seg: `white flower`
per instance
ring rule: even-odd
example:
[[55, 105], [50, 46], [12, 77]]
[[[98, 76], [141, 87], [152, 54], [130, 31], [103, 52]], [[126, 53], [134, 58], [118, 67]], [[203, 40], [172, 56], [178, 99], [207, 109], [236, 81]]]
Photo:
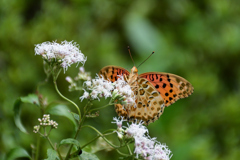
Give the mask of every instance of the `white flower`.
[[73, 63], [81, 63], [84, 65], [86, 58], [81, 52], [79, 49], [79, 46], [74, 42], [72, 42], [62, 41], [60, 45], [59, 43], [52, 41], [54, 42], [44, 42], [41, 44], [37, 44], [35, 47], [35, 55], [40, 55], [44, 58], [43, 59], [50, 63], [60, 63], [60, 66], [64, 69], [64, 73]]
[[137, 125], [137, 123], [132, 123], [126, 130], [127, 135], [131, 137], [136, 137], [136, 136], [140, 137], [144, 136], [145, 133], [148, 133], [148, 130], [145, 126], [144, 127], [140, 121]]
[[[90, 94], [89, 94], [92, 100], [99, 99], [97, 100], [101, 100], [99, 98], [105, 97], [106, 98], [110, 97], [112, 96], [111, 92], [113, 89], [114, 88], [111, 82], [104, 79], [105, 78], [100, 78], [97, 74], [97, 77], [91, 81], [87, 81], [85, 82], [87, 89], [88, 91], [89, 89]], [[84, 95], [79, 98], [82, 100], [86, 98]]]
[[118, 127], [118, 128], [122, 128], [122, 122], [127, 120], [124, 120], [124, 117], [121, 116], [121, 117], [116, 118], [115, 116], [113, 119], [114, 121], [110, 123], [116, 123]]
[[[136, 154], [136, 158], [141, 158], [147, 160], [168, 160], [172, 157], [171, 152], [167, 147], [165, 144], [161, 144], [160, 142], [156, 141], [156, 138], [151, 138], [148, 134], [148, 129], [144, 126], [143, 126], [141, 122], [139, 123], [133, 123], [126, 128], [125, 131], [121, 131], [117, 130], [118, 136], [126, 136], [126, 138], [133, 138], [135, 143], [134, 146], [135, 146], [134, 153]], [[113, 122], [111, 123], [121, 124], [121, 121], [120, 121], [116, 118], [113, 119], [117, 122]], [[122, 134], [122, 132], [125, 132], [125, 134]]]
[[41, 126], [38, 125], [34, 126], [34, 128], [33, 132], [36, 133], [39, 131], [40, 127]]
[[73, 81], [71, 77], [69, 76], [67, 76], [66, 79], [67, 82], [72, 83], [73, 83]]
[[38, 125], [34, 126], [34, 128], [33, 132], [36, 133], [38, 132], [41, 126], [50, 126], [56, 129], [58, 125], [58, 123], [54, 122], [56, 121], [50, 120], [50, 115], [48, 114], [44, 114], [42, 119], [40, 118], [38, 118], [38, 120], [40, 123], [40, 125]]
[[79, 70], [81, 73], [84, 73], [85, 71], [84, 67], [80, 67]]
[[87, 81], [83, 82], [85, 83], [87, 87], [90, 87], [92, 83], [91, 81]]
[[84, 90], [84, 92], [83, 97], [82, 95], [79, 99], [82, 101], [84, 99], [90, 98], [89, 97], [89, 93], [88, 92]]
[[91, 80], [90, 72], [85, 72], [85, 71], [84, 67], [80, 67], [79, 69], [79, 73], [78, 73], [77, 77], [73, 78], [76, 80], [87, 80], [87, 81]]
[[129, 84], [125, 81], [123, 76], [119, 76], [118, 80], [114, 82], [114, 83], [116, 90], [114, 90], [114, 92], [116, 96], [117, 98], [117, 96], [124, 97], [124, 101], [126, 104], [130, 104], [135, 103], [135, 97], [133, 91], [131, 89], [130, 85], [127, 85]]

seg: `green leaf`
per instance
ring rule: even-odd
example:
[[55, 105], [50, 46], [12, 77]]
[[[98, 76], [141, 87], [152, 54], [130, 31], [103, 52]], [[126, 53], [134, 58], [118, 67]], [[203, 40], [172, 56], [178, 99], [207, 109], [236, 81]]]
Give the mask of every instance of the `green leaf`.
[[77, 124], [73, 117], [73, 116], [70, 112], [67, 106], [65, 105], [59, 104], [61, 105], [57, 105], [49, 107], [46, 109], [46, 112], [52, 115], [63, 116], [70, 120], [73, 124], [75, 127], [76, 130], [77, 128]]
[[30, 155], [28, 153], [25, 149], [18, 147], [19, 148], [15, 148], [9, 151], [6, 156], [7, 157], [6, 160], [13, 160], [19, 158], [26, 157], [30, 159], [31, 159]]
[[55, 150], [51, 149], [49, 149], [48, 148], [47, 153], [48, 158], [45, 160], [57, 160], [55, 159], [59, 160], [58, 154]]
[[80, 144], [77, 140], [72, 138], [67, 138], [69, 139], [64, 139], [60, 142], [59, 146], [66, 144], [72, 144], [78, 147], [79, 148], [80, 148]]
[[20, 115], [21, 111], [21, 104], [24, 103], [28, 103], [33, 104], [39, 106], [39, 103], [37, 95], [33, 94], [29, 94], [29, 95], [25, 97], [21, 97], [16, 100], [14, 104], [14, 120], [16, 125], [22, 132], [27, 133], [28, 133], [24, 126], [23, 125], [21, 121]]
[[83, 160], [99, 160], [99, 159], [95, 154], [91, 153], [90, 153], [83, 151], [81, 155], [80, 154], [80, 159]]
[[80, 153], [81, 155], [81, 151], [80, 144], [77, 140], [72, 138], [67, 138], [69, 139], [65, 139], [60, 142], [59, 147], [62, 145], [67, 144], [71, 144], [76, 146], [77, 148], [77, 150], [75, 152], [71, 153], [70, 159], [71, 158], [77, 157]]
[[79, 115], [73, 112], [70, 113], [73, 115], [73, 116], [75, 120], [79, 121]]
[[20, 98], [22, 102], [27, 103], [29, 103], [34, 104], [39, 106], [38, 96], [35, 94], [29, 94], [28, 96], [24, 97], [22, 97]]

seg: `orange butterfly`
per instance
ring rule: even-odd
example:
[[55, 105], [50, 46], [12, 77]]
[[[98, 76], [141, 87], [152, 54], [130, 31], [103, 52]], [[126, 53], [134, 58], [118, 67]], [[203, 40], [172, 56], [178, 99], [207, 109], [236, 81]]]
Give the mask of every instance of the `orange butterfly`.
[[138, 75], [138, 69], [134, 66], [131, 70], [131, 74], [125, 69], [121, 67], [115, 66], [106, 66], [100, 70], [99, 75], [102, 75], [106, 80], [110, 80], [111, 82], [115, 82], [119, 77], [119, 75], [122, 75], [130, 86], [136, 97], [135, 104], [127, 104], [124, 107], [120, 104], [115, 104], [115, 109], [118, 115], [123, 117], [129, 121], [138, 121], [136, 122], [143, 121], [147, 125], [153, 122], [159, 118], [163, 112], [165, 107], [167, 107], [172, 104], [179, 99], [187, 97], [193, 93], [193, 86], [185, 79], [179, 76], [173, 74], [160, 72], [149, 72]]

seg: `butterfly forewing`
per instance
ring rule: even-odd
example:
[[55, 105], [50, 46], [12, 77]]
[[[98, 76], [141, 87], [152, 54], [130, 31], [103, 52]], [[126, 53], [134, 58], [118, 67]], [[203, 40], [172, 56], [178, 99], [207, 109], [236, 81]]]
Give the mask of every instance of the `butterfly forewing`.
[[105, 78], [103, 79], [110, 80], [111, 82], [115, 82], [119, 77], [119, 75], [129, 75], [129, 72], [125, 69], [121, 67], [113, 66], [107, 66], [103, 68], [102, 68], [99, 73], [99, 75], [101, 75]]
[[160, 72], [150, 72], [146, 73], [143, 73], [138, 76], [146, 79], [149, 80], [158, 91], [163, 98], [165, 103], [165, 106], [169, 106], [170, 105], [179, 99], [187, 97], [192, 94], [194, 89], [193, 88], [191, 84], [185, 79], [179, 76], [172, 74]]

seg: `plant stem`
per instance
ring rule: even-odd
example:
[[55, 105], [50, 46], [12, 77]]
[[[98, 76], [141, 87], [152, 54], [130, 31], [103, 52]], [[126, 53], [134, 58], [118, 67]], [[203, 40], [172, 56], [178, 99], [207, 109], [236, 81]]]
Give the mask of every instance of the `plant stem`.
[[90, 113], [96, 110], [99, 110], [105, 108], [110, 105], [113, 105], [110, 103], [106, 105], [105, 106], [93, 109], [89, 111]]
[[39, 159], [39, 155], [40, 143], [40, 136], [38, 136], [37, 139], [37, 144], [36, 149], [35, 158], [36, 160]]
[[121, 155], [126, 157], [130, 155], [120, 152], [118, 149], [117, 149], [115, 150]]
[[57, 151], [60, 159], [63, 160], [63, 159], [60, 153], [59, 148], [56, 148]]
[[102, 133], [95, 128], [89, 125], [85, 125], [84, 127], [88, 127], [96, 131], [108, 144], [114, 148], [118, 148], [120, 147], [113, 144], [108, 140], [106, 139]]
[[[88, 108], [89, 103], [92, 103], [88, 101], [84, 108], [86, 108], [86, 109], [83, 116], [82, 115], [82, 119], [79, 118], [79, 124], [78, 128], [74, 137], [74, 139], [76, 139], [80, 130], [83, 123], [86, 117], [86, 115], [89, 109], [90, 109], [90, 105]], [[72, 144], [69, 149], [67, 154], [65, 160], [67, 160], [71, 152], [73, 145], [74, 144]]]
[[48, 136], [45, 136], [52, 148], [53, 149], [55, 150], [55, 148]]
[[[97, 136], [87, 143], [80, 148], [82, 149], [94, 141], [100, 137], [103, 137], [100, 135]], [[112, 134], [114, 134], [116, 133], [113, 132], [104, 134], [102, 135], [104, 136]], [[85, 127], [89, 127], [87, 126], [82, 126], [82, 128]]]
[[128, 149], [130, 155], [132, 155], [132, 152], [128, 144], [126, 145]]
[[58, 89], [57, 85], [56, 80], [52, 81], [54, 82], [54, 85], [57, 92], [61, 97], [75, 106], [78, 111], [79, 117], [80, 120], [81, 118], [81, 112], [79, 108], [74, 102], [62, 95], [60, 91]]

